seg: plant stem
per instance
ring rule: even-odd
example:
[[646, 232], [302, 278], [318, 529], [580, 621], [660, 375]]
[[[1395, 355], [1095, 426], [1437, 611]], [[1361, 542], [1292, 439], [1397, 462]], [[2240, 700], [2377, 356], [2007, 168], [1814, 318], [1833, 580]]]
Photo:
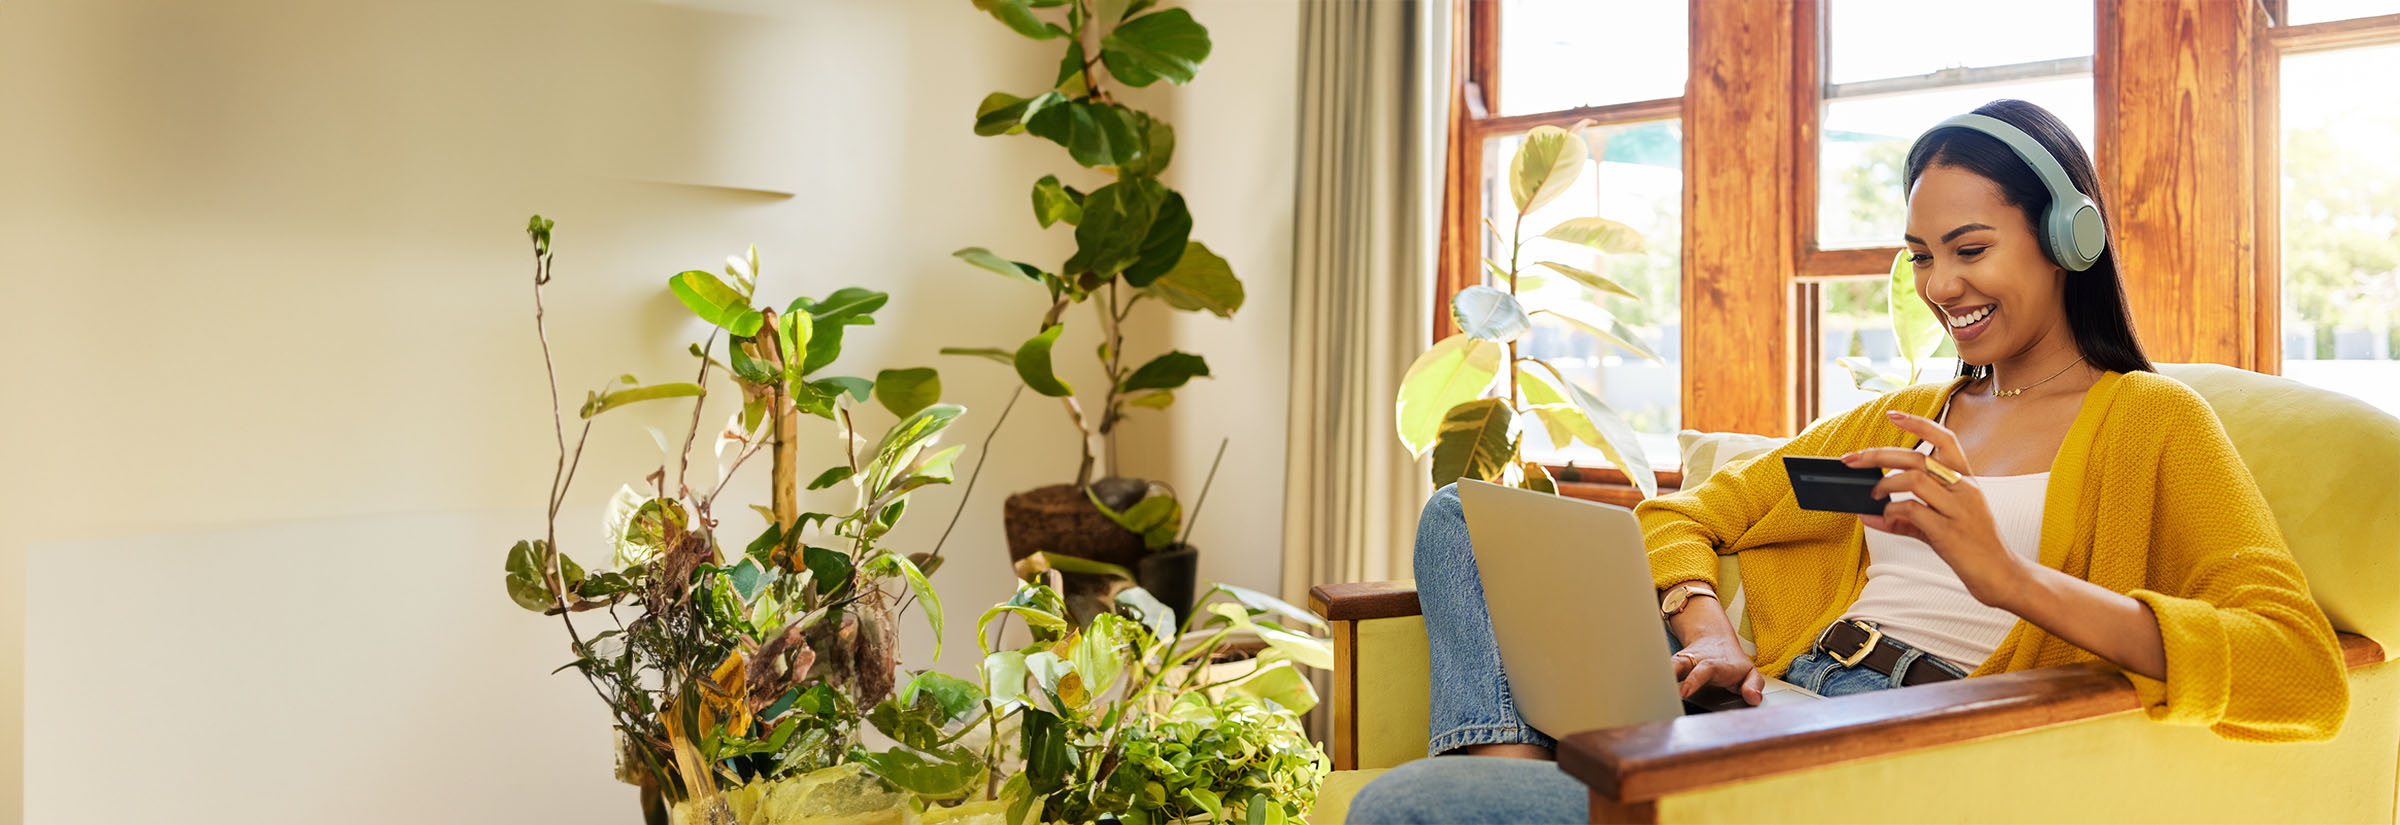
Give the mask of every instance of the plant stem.
[[1213, 481], [1231, 439], [1221, 438], [1220, 447], [1212, 461], [1211, 469], [1205, 479], [1203, 487], [1190, 515], [1186, 519], [1182, 536], [1178, 538], [1177, 544], [1187, 543], [1201, 510], [1205, 503], [1208, 493], [1213, 486]]
[[[707, 399], [706, 380], [711, 364], [710, 360], [703, 358], [695, 384], [703, 389], [695, 398], [693, 412], [676, 478], [678, 497], [689, 498], [690, 494], [687, 481], [689, 460], [692, 445], [695, 441], [700, 419]], [[712, 330], [701, 348], [704, 353], [712, 350], [717, 331]]]
[[962, 515], [988, 456], [989, 447], [1024, 390], [1021, 383], [1014, 392], [980, 448], [977, 463], [962, 494], [959, 504], [943, 534], [929, 553], [929, 558], [939, 558], [943, 547]]
[[[550, 506], [546, 519], [546, 542], [551, 557], [544, 571], [545, 584], [558, 604], [560, 618], [570, 637], [573, 651], [579, 660], [589, 657], [592, 651], [585, 645], [571, 618], [563, 572], [563, 552], [559, 549], [556, 538], [556, 520], [566, 489], [571, 484], [572, 474], [563, 438], [563, 415], [558, 395], [554, 361], [547, 335], [543, 290], [550, 278], [551, 255], [548, 249], [537, 245], [536, 270], [533, 287], [536, 308], [535, 319], [551, 394], [555, 437], [560, 453], [554, 474]], [[587, 668], [578, 665], [577, 669], [602, 701], [613, 706], [614, 702]], [[580, 436], [572, 464], [578, 467], [584, 441]], [[587, 417], [583, 431], [584, 437], [588, 437], [591, 422]]]
[[[1525, 217], [1521, 210], [1513, 221], [1511, 242], [1512, 246], [1509, 267], [1508, 290], [1512, 301], [1517, 295], [1517, 281], [1520, 275], [1519, 257], [1522, 247], [1522, 228]], [[1512, 411], [1516, 411], [1518, 389], [1513, 365], [1517, 356], [1517, 342], [1513, 339], [1507, 343], [1507, 356], [1511, 367], [1504, 379], [1505, 397]]]

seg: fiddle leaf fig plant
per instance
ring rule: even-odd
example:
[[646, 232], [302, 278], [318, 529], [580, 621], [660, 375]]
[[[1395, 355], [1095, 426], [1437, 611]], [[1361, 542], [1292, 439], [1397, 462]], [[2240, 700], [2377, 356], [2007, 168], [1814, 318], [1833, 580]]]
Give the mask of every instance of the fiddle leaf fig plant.
[[[1158, 180], [1174, 154], [1175, 132], [1168, 122], [1115, 100], [1110, 87], [1189, 83], [1213, 48], [1207, 30], [1181, 8], [1154, 10], [1155, 0], [975, 0], [975, 5], [1023, 36], [1039, 41], [1066, 40], [1056, 76], [1030, 95], [991, 92], [976, 109], [974, 132], [983, 136], [1030, 134], [1062, 146], [1092, 184], [1080, 188], [1053, 174], [1034, 182], [1029, 196], [1034, 219], [1043, 230], [1064, 226], [1072, 230], [1075, 251], [1056, 267], [1016, 261], [983, 247], [963, 247], [953, 255], [978, 268], [1044, 289], [1050, 302], [1026, 340], [1013, 346], [944, 348], [943, 353], [986, 358], [1011, 365], [1027, 389], [1060, 400], [1082, 437], [1075, 487], [1090, 488], [1098, 461], [1093, 442], [1110, 443], [1119, 423], [1134, 410], [1166, 410], [1178, 389], [1213, 374], [1203, 356], [1177, 350], [1141, 358], [1125, 351], [1125, 328], [1135, 308], [1146, 301], [1230, 319], [1244, 303], [1244, 288], [1225, 260], [1191, 237], [1194, 221], [1183, 196]], [[1105, 385], [1081, 392], [1057, 374], [1056, 347], [1067, 326], [1069, 307], [1089, 302], [1094, 305], [1102, 341], [1095, 354]]]
[[1922, 366], [1942, 345], [1946, 338], [1943, 322], [1918, 295], [1909, 252], [1896, 253], [1887, 281], [1887, 312], [1900, 355], [1906, 365], [1906, 374], [1886, 373], [1866, 357], [1853, 355], [1837, 359], [1837, 363], [1849, 372], [1856, 388], [1877, 392], [1889, 392], [1915, 384], [1920, 379]]
[[[1439, 341], [1414, 361], [1403, 377], [1395, 406], [1400, 441], [1419, 459], [1431, 455], [1431, 479], [1437, 487], [1465, 478], [1555, 492], [1555, 482], [1541, 463], [1521, 460], [1522, 429], [1538, 422], [1555, 446], [1583, 443], [1597, 448], [1647, 496], [1656, 494], [1656, 479], [1630, 425], [1616, 412], [1545, 359], [1519, 355], [1518, 342], [1533, 329], [1533, 315], [1548, 315], [1633, 356], [1656, 362], [1662, 359], [1630, 329], [1593, 300], [1529, 291], [1541, 275], [1526, 270], [1537, 265], [1594, 293], [1638, 300], [1638, 295], [1604, 275], [1557, 260], [1529, 260], [1525, 218], [1565, 193], [1583, 173], [1591, 151], [1575, 131], [1544, 125], [1527, 134], [1509, 166], [1509, 187], [1517, 215], [1505, 236], [1494, 225], [1492, 234], [1506, 242], [1507, 262], [1483, 259], [1495, 285], [1475, 285], [1459, 291], [1451, 300], [1451, 314], [1458, 333]], [[1536, 236], [1609, 254], [1641, 252], [1644, 240], [1633, 227], [1601, 217], [1574, 217], [1562, 221]]]
[[[932, 369], [884, 370], [876, 380], [829, 374], [848, 327], [870, 325], [889, 298], [873, 290], [846, 287], [822, 299], [802, 297], [776, 308], [760, 299], [758, 251], [728, 259], [724, 277], [696, 269], [669, 277], [666, 290], [713, 330], [692, 347], [694, 381], [646, 384], [627, 374], [586, 395], [578, 438], [569, 449], [541, 299], [551, 277], [553, 222], [536, 215], [527, 227], [535, 249], [535, 317], [551, 387], [557, 457], [543, 538], [515, 542], [503, 561], [507, 594], [518, 606], [562, 620], [574, 658], [559, 669], [576, 671], [607, 708], [620, 741], [620, 778], [640, 786], [647, 818], [662, 823], [670, 806], [691, 812], [697, 822], [732, 822], [736, 816], [722, 792], [858, 762], [886, 782], [915, 790], [941, 784], [923, 777], [936, 769], [867, 753], [861, 747], [860, 722], [890, 704], [897, 677], [897, 622], [909, 607], [921, 601], [938, 646], [944, 616], [928, 575], [941, 565], [939, 552], [902, 553], [883, 542], [918, 489], [952, 482], [959, 448], [935, 445], [965, 409], [940, 402], [940, 378]], [[567, 555], [556, 524], [597, 417], [626, 406], [688, 398], [694, 406], [683, 450], [612, 498], [602, 532], [608, 561], [586, 566]], [[854, 423], [870, 395], [897, 419], [868, 450], [851, 447], [842, 463], [814, 474], [811, 491], [848, 483], [855, 491], [846, 510], [801, 513], [797, 482], [802, 415], [826, 418], [844, 443], [865, 446]], [[741, 466], [760, 451], [772, 455], [763, 527], [736, 538], [716, 504]], [[694, 474], [690, 469], [707, 395], [727, 389], [742, 399]], [[900, 693], [907, 708], [928, 694], [944, 709], [956, 706], [954, 686], [921, 676]]]

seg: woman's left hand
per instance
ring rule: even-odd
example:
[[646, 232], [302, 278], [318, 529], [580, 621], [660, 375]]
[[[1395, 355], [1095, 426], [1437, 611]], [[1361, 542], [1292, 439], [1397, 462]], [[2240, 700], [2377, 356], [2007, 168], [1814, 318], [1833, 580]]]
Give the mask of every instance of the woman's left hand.
[[[1898, 427], [1933, 445], [1941, 457], [1937, 462], [1957, 472], [1957, 481], [1948, 483], [1928, 468], [1929, 456], [1914, 450], [1895, 447], [1866, 448], [1840, 457], [1850, 467], [1876, 467], [1900, 471], [1887, 475], [1871, 493], [1888, 502], [1883, 516], [1860, 515], [1863, 526], [1924, 541], [1953, 569], [1972, 596], [1985, 605], [2006, 608], [2031, 578], [2028, 561], [2009, 552], [2001, 540], [1987, 500], [1972, 479], [1973, 471], [1953, 432], [1931, 419], [1894, 410], [1887, 416]], [[1912, 493], [1916, 501], [1888, 501], [1897, 492]]]

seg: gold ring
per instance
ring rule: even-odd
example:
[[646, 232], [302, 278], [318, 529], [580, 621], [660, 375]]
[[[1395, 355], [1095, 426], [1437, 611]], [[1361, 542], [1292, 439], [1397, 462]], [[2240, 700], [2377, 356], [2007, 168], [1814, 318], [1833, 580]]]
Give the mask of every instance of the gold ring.
[[1947, 487], [1954, 485], [1963, 477], [1957, 472], [1929, 456], [1925, 460], [1925, 465], [1924, 469]]

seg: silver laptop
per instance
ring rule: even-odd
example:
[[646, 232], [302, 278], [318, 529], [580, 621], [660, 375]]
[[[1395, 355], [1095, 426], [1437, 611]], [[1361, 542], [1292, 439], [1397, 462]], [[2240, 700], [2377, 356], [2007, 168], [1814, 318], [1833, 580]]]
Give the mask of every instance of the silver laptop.
[[[1639, 523], [1630, 510], [1605, 504], [1474, 481], [1457, 484], [1498, 645], [1512, 694], [1525, 718], [1538, 729], [1556, 735], [1669, 718], [1686, 713], [1672, 668], [1669, 638], [1663, 629]], [[1793, 684], [1769, 678], [1762, 705], [1822, 698]]]

